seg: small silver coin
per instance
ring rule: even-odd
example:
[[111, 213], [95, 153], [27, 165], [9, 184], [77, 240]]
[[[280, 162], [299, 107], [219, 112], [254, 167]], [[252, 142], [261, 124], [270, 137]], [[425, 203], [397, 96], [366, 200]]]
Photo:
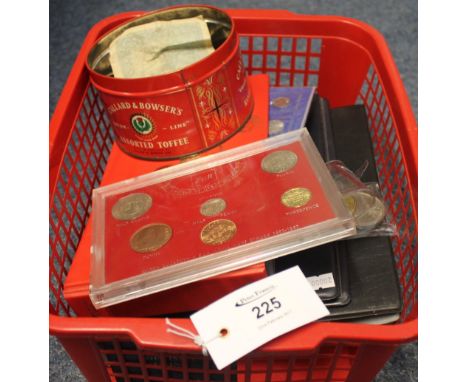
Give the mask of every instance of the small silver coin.
[[211, 217], [209, 216], [214, 216], [224, 211], [226, 207], [226, 202], [221, 198], [213, 198], [206, 201], [201, 205], [200, 209], [200, 213], [204, 216]]
[[133, 193], [135, 194], [130, 194], [121, 198], [113, 205], [112, 210], [112, 215], [115, 219], [120, 220], [133, 220], [138, 218], [146, 213], [151, 207], [152, 203], [152, 199], [150, 195], [143, 193]]
[[355, 201], [355, 207], [353, 215], [355, 219], [356, 225], [358, 229], [362, 229], [364, 230], [371, 229], [381, 223], [385, 217], [386, 213], [386, 209], [384, 204], [381, 199], [366, 192], [358, 191], [351, 194]]
[[278, 97], [273, 99], [271, 102], [272, 105], [279, 108], [283, 108], [287, 107], [290, 103], [290, 98], [282, 96], [283, 97]]
[[284, 129], [285, 125], [283, 121], [279, 120], [271, 120], [269, 123], [269, 135], [281, 133]]

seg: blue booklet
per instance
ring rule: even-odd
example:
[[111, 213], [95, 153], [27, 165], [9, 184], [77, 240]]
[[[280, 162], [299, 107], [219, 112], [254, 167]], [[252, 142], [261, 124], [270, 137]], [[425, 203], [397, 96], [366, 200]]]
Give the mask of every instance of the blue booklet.
[[270, 87], [269, 126], [269, 137], [295, 130], [304, 127], [306, 122], [307, 117], [315, 91], [315, 87]]

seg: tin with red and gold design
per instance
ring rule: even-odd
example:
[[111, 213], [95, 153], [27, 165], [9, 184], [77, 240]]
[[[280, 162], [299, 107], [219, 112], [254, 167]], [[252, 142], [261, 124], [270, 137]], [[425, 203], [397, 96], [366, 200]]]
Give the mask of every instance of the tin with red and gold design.
[[[109, 32], [92, 47], [88, 55], [87, 64], [93, 86], [98, 90], [105, 106], [116, 135], [117, 142], [122, 150], [135, 157], [152, 160], [167, 160], [181, 158], [207, 150], [222, 143], [242, 129], [249, 119], [253, 110], [253, 99], [241, 57], [239, 46], [239, 40], [233, 20], [223, 11], [213, 7], [203, 6], [183, 6], [163, 9], [143, 15], [121, 25]], [[172, 73], [142, 78], [114, 78], [109, 60], [109, 45], [127, 29], [158, 20], [168, 20], [188, 18], [202, 16], [209, 29], [214, 50], [211, 54], [193, 64]]]

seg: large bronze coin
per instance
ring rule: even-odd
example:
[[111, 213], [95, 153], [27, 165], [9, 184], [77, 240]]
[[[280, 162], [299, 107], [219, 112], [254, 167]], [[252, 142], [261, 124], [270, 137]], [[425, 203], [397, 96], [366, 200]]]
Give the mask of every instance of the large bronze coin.
[[172, 236], [172, 230], [170, 226], [166, 224], [160, 223], [154, 223], [145, 226], [141, 228], [133, 234], [130, 240], [130, 245], [133, 250], [140, 253], [145, 253], [154, 251], [162, 247], [169, 241]]
[[293, 152], [288, 150], [279, 150], [271, 153], [264, 157], [261, 163], [261, 166], [263, 170], [269, 173], [274, 173], [276, 174], [285, 172], [293, 168], [297, 163], [298, 159], [297, 155]]
[[297, 187], [299, 188], [294, 188], [290, 189], [282, 194], [281, 199], [282, 204], [288, 207], [295, 208], [301, 207], [307, 204], [311, 198], [311, 192], [307, 188], [303, 188]]
[[237, 231], [237, 226], [233, 221], [225, 219], [219, 219], [209, 223], [202, 229], [200, 237], [202, 242], [209, 245], [218, 245], [226, 242], [234, 237]]
[[224, 211], [226, 207], [226, 202], [221, 198], [213, 198], [206, 201], [201, 205], [200, 209], [200, 213], [204, 216], [214, 216]]
[[152, 199], [150, 195], [143, 193], [134, 193], [121, 198], [113, 205], [112, 210], [112, 215], [115, 219], [120, 220], [133, 220], [145, 214], [150, 208], [152, 204]]

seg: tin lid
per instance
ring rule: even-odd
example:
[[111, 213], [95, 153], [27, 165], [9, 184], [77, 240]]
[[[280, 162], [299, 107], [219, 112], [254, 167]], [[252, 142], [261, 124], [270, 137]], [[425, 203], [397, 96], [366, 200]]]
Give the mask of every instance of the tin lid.
[[[238, 49], [238, 40], [234, 22], [231, 17], [221, 10], [214, 7], [193, 5], [195, 6], [177, 6], [166, 8], [137, 17], [113, 29], [97, 41], [90, 50], [87, 56], [86, 65], [90, 73], [93, 84], [98, 88], [104, 88], [106, 92], [114, 92], [130, 94], [149, 92], [156, 94], [160, 92], [176, 91], [201, 77], [221, 68]], [[173, 73], [149, 77], [132, 79], [114, 78], [112, 74], [112, 69], [109, 62], [109, 55], [108, 50], [111, 42], [129, 28], [158, 20], [169, 20], [195, 17], [201, 15], [207, 24], [215, 50], [212, 54], [193, 64]]]
[[96, 189], [93, 194], [93, 238], [90, 280], [90, 298], [97, 309], [217, 275], [355, 234], [355, 222], [342, 202], [341, 196], [307, 130], [302, 129], [184, 163], [152, 173]]

